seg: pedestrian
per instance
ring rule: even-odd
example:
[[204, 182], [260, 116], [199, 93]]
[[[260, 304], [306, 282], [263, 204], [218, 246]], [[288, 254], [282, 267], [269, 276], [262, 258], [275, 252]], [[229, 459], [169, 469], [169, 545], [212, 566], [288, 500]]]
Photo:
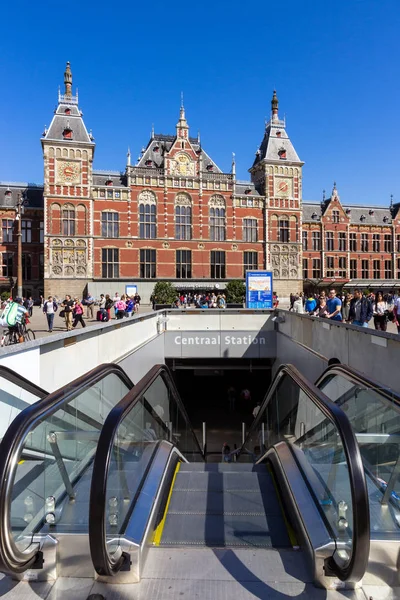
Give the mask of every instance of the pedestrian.
[[52, 296], [51, 295], [47, 298], [49, 299], [44, 303], [43, 308], [43, 312], [46, 316], [48, 325], [48, 332], [52, 332], [53, 328], [54, 318], [54, 316], [57, 311], [57, 303], [54, 301]]
[[114, 316], [116, 320], [117, 318], [118, 309], [116, 306], [120, 299], [118, 292], [116, 292], [113, 299], [114, 311]]
[[71, 298], [71, 296], [67, 294], [64, 300], [61, 305], [64, 314], [66, 329], [67, 327], [67, 331], [71, 331], [72, 327], [72, 321], [74, 302]]
[[113, 299], [110, 298], [109, 294], [106, 294], [105, 299], [105, 310], [107, 311], [108, 315], [108, 320], [111, 320], [111, 308], [112, 308], [114, 304]]
[[137, 291], [133, 298], [134, 302], [134, 311], [137, 312], [139, 311], [139, 308], [141, 300], [141, 296], [140, 296]]
[[312, 298], [311, 294], [307, 299], [304, 306], [305, 310], [306, 313], [311, 314], [315, 311], [317, 306], [317, 302], [313, 296]]
[[258, 402], [254, 408], [252, 412], [253, 417], [256, 418], [260, 410], [260, 402]]
[[125, 317], [131, 317], [133, 310], [134, 312], [135, 304], [134, 299], [127, 296], [126, 301]]
[[84, 308], [81, 301], [77, 298], [75, 298], [75, 302], [73, 310], [74, 319], [72, 327], [75, 328], [79, 322], [80, 322], [83, 328], [87, 327], [86, 326], [86, 325], [83, 318]]
[[386, 302], [384, 301], [382, 292], [378, 291], [375, 298], [375, 302], [373, 303], [373, 307], [374, 325], [376, 330], [387, 331], [387, 323], [388, 307]]
[[292, 308], [293, 312], [301, 314], [305, 313], [304, 312], [304, 308], [302, 299], [299, 295], [295, 295], [294, 298], [293, 306]]
[[116, 313], [116, 319], [121, 319], [124, 317], [126, 308], [126, 304], [125, 299], [126, 299], [125, 294], [114, 303], [114, 309]]
[[342, 317], [345, 322], [349, 322], [349, 317], [350, 305], [352, 297], [350, 294], [346, 294], [346, 295], [343, 302], [342, 309]]
[[370, 300], [363, 296], [361, 290], [354, 290], [354, 296], [350, 304], [349, 319], [352, 324], [357, 326], [362, 327], [368, 328], [368, 323], [372, 317], [373, 313], [372, 306]]
[[94, 317], [94, 312], [95, 298], [89, 293], [86, 297], [87, 314], [87, 318], [91, 317], [89, 318], [93, 319]]
[[99, 305], [99, 310], [105, 310], [106, 300], [104, 294], [100, 294]]
[[28, 300], [28, 308], [29, 316], [32, 317], [33, 311], [33, 306], [34, 304], [32, 296], [30, 296]]
[[225, 441], [222, 448], [222, 458], [223, 462], [231, 463], [230, 447]]
[[326, 316], [328, 318], [335, 321], [342, 321], [342, 317], [341, 313], [342, 303], [340, 299], [336, 295], [336, 290], [332, 288], [329, 292], [329, 297], [327, 301], [327, 306], [328, 312]]
[[326, 318], [328, 313], [328, 309], [325, 297], [321, 297], [319, 301], [319, 305], [316, 309], [314, 313], [314, 316], [316, 316], [320, 318]]

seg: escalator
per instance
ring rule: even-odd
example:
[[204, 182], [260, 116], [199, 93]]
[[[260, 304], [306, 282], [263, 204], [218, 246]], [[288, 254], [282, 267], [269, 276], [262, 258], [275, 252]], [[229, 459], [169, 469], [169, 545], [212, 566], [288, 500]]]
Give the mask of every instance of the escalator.
[[323, 392], [345, 412], [353, 428], [359, 445], [365, 471], [369, 499], [371, 519], [371, 541], [400, 541], [400, 396], [392, 390], [378, 384], [350, 367], [341, 364], [331, 366], [321, 375], [316, 384]]
[[138, 582], [150, 573], [161, 583], [169, 577], [191, 579], [200, 568], [208, 578], [215, 567], [215, 559], [235, 565], [232, 575], [236, 580], [249, 575], [247, 565], [251, 562], [265, 565], [265, 571], [273, 569], [276, 562], [276, 552], [283, 552], [286, 561], [304, 565], [303, 579], [329, 588], [335, 579], [351, 586], [362, 578], [367, 565], [369, 550], [369, 508], [363, 467], [356, 439], [345, 413], [293, 367], [286, 365], [279, 370], [242, 447], [221, 463], [206, 463], [204, 452], [195, 435], [168, 369], [157, 364], [110, 412], [101, 431], [94, 463], [91, 484], [89, 514], [89, 539], [92, 562], [100, 580], [121, 582]]
[[[32, 387], [25, 391], [40, 397], [39, 401], [27, 404], [14, 419], [5, 432], [0, 445], [0, 479], [3, 483], [0, 493], [0, 570], [13, 575], [22, 574], [28, 569], [36, 570], [36, 579], [53, 577], [62, 573], [59, 569], [59, 564], [68, 565], [63, 574], [69, 573], [67, 568], [88, 557], [88, 546], [82, 541], [88, 531], [88, 506], [93, 462], [99, 436], [104, 422], [109, 412], [134, 385], [121, 368], [113, 364], [106, 364], [98, 367], [55, 392], [48, 394]], [[78, 552], [81, 544], [82, 555]]]

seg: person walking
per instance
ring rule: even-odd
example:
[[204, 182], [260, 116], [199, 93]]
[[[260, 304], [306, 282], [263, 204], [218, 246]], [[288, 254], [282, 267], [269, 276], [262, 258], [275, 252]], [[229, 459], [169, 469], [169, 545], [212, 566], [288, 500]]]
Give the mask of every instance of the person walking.
[[335, 321], [342, 321], [342, 313], [341, 315], [342, 304], [341, 300], [336, 296], [336, 290], [332, 288], [329, 292], [329, 297], [327, 303], [328, 312], [326, 316], [328, 318]]
[[344, 321], [348, 323], [349, 321], [349, 317], [350, 305], [352, 297], [350, 294], [346, 294], [346, 295], [343, 302], [342, 309], [342, 317]]
[[116, 292], [114, 298], [113, 297], [114, 312], [114, 316], [116, 320], [118, 318], [117, 314], [118, 312], [117, 303], [120, 302], [121, 298], [119, 296], [118, 292]]
[[30, 317], [32, 317], [33, 311], [33, 304], [34, 306], [33, 298], [30, 296], [28, 300], [28, 312]]
[[87, 314], [87, 318], [91, 317], [89, 318], [93, 319], [94, 317], [94, 312], [95, 298], [89, 293], [86, 297]]
[[375, 298], [375, 302], [373, 304], [373, 309], [374, 325], [376, 330], [387, 331], [387, 322], [388, 306], [386, 302], [384, 301], [382, 292], [378, 291]]
[[61, 304], [61, 306], [64, 312], [65, 323], [67, 330], [67, 331], [71, 331], [72, 327], [72, 321], [74, 302], [71, 298], [71, 296], [67, 294], [64, 300]]
[[86, 325], [83, 318], [84, 308], [81, 302], [78, 298], [75, 298], [75, 303], [73, 309], [74, 320], [72, 326], [75, 329], [79, 321], [84, 329], [86, 327]]
[[326, 318], [328, 313], [328, 309], [325, 297], [321, 297], [319, 300], [319, 304], [316, 309], [313, 315], [321, 318]]
[[372, 317], [373, 313], [372, 306], [370, 300], [363, 296], [361, 290], [354, 290], [354, 296], [350, 304], [349, 319], [352, 324], [357, 326], [362, 327], [368, 328], [368, 323]]
[[304, 307], [302, 299], [299, 295], [295, 295], [292, 309], [294, 313], [304, 314]]
[[46, 316], [48, 325], [48, 332], [52, 332], [53, 328], [54, 318], [54, 316], [57, 311], [57, 303], [54, 301], [52, 296], [51, 295], [47, 298], [49, 299], [44, 303], [43, 308], [43, 312]]
[[134, 303], [134, 311], [137, 312], [139, 311], [140, 304], [141, 300], [141, 296], [136, 292], [133, 299]]
[[114, 304], [113, 299], [110, 298], [109, 294], [106, 294], [105, 299], [105, 310], [107, 311], [108, 315], [108, 320], [111, 320], [111, 308], [112, 308]]

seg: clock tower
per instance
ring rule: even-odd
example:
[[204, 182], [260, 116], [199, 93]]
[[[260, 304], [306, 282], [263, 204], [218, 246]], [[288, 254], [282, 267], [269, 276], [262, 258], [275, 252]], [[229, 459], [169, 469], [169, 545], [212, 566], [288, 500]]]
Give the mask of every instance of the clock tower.
[[302, 272], [302, 250], [300, 237], [302, 212], [302, 167], [304, 163], [300, 160], [286, 131], [286, 124], [285, 119], [279, 119], [277, 94], [274, 90], [271, 105], [271, 118], [266, 124], [264, 136], [260, 146], [256, 153], [256, 158], [250, 171], [252, 180], [259, 193], [265, 197], [265, 259], [266, 267], [273, 272], [275, 290], [279, 295], [288, 296], [292, 292], [299, 292], [303, 289]]
[[92, 193], [92, 168], [95, 145], [91, 134], [86, 129], [78, 103], [78, 93], [72, 96], [72, 75], [70, 63], [67, 62], [64, 77], [65, 92], [58, 94], [58, 103], [50, 126], [44, 130], [41, 140], [44, 159], [44, 207], [45, 297], [50, 294], [62, 297], [67, 293], [81, 297], [87, 283], [92, 277], [92, 221], [93, 206]]

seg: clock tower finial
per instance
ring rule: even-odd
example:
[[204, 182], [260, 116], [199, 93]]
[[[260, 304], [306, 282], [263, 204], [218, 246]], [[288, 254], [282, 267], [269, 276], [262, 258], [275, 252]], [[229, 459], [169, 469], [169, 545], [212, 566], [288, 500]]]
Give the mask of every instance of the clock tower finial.
[[177, 137], [188, 139], [189, 135], [189, 127], [187, 121], [186, 122], [185, 111], [183, 101], [183, 92], [181, 92], [180, 118], [176, 126], [177, 133]]
[[278, 120], [278, 112], [279, 102], [277, 97], [276, 90], [273, 91], [273, 96], [271, 102], [272, 115], [272, 119], [273, 121]]
[[69, 97], [72, 96], [72, 74], [71, 70], [70, 63], [68, 60], [66, 64], [66, 69], [64, 73], [65, 94], [65, 95]]

